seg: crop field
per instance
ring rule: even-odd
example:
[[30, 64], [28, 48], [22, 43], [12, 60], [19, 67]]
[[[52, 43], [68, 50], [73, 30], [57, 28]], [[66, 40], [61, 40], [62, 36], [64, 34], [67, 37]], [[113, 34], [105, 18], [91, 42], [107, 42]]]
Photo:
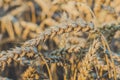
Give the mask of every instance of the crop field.
[[0, 80], [120, 80], [120, 0], [0, 0]]

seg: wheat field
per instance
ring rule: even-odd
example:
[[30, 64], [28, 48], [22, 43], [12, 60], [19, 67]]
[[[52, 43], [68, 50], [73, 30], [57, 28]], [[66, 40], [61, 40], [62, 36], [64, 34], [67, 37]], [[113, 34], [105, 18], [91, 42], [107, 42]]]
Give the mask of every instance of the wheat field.
[[120, 80], [120, 0], [0, 0], [0, 80]]

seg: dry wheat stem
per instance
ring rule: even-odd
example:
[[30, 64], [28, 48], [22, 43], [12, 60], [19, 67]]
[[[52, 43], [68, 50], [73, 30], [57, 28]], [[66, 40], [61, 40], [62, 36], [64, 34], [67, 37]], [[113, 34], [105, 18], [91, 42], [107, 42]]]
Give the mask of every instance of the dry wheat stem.
[[39, 45], [39, 44], [44, 42], [44, 41], [50, 37], [51, 38], [52, 38], [57, 35], [64, 34], [62, 33], [67, 33], [73, 31], [79, 32], [78, 31], [88, 32], [95, 29], [94, 28], [94, 27], [86, 23], [85, 22], [84, 20], [80, 19], [76, 20], [78, 21], [68, 21], [68, 23], [64, 24], [66, 23], [63, 23], [59, 25], [53, 27], [49, 27], [51, 28], [45, 30], [44, 32], [40, 33], [41, 34], [36, 37], [36, 38], [26, 41], [24, 44], [24, 46], [35, 46]]
[[[6, 51], [2, 51], [0, 54], [0, 66], [3, 71], [5, 67], [6, 66], [10, 65], [12, 61], [16, 61], [17, 62], [25, 60], [28, 58], [28, 59], [31, 58], [35, 58], [35, 57], [38, 52], [36, 47], [17, 47], [11, 50]], [[23, 62], [23, 64], [24, 64], [24, 63]]]
[[[91, 47], [90, 47], [90, 49], [89, 49], [88, 53], [85, 56], [81, 63], [80, 63], [81, 65], [79, 66], [80, 68], [78, 68], [80, 72], [84, 74], [77, 75], [79, 76], [82, 77], [81, 79], [83, 78], [83, 80], [84, 80], [84, 78], [86, 79], [88, 77], [89, 74], [88, 73], [90, 71], [90, 68], [91, 68], [91, 64], [94, 59], [96, 54], [95, 54], [98, 49], [99, 49], [100, 46], [100, 43], [99, 40], [94, 40], [94, 41]], [[83, 76], [85, 76], [83, 77]]]

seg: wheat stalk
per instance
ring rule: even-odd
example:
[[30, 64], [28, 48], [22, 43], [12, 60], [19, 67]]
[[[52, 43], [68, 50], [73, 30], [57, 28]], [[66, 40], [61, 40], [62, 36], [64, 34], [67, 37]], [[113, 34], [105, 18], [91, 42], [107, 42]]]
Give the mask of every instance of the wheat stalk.
[[89, 25], [86, 23], [84, 23], [86, 22], [81, 19], [76, 20], [78, 21], [70, 21], [69, 23], [65, 24], [65, 23], [52, 27], [49, 28], [51, 29], [47, 29], [39, 35], [34, 39], [29, 40], [25, 42], [24, 46], [36, 46], [40, 43], [44, 41], [48, 38], [50, 38], [48, 37], [52, 38], [57, 35], [63, 34], [64, 33], [68, 33], [72, 31], [76, 31], [76, 32], [80, 31], [84, 32], [88, 32], [95, 29], [94, 28], [94, 27], [90, 25]]
[[[32, 59], [33, 58], [34, 59], [36, 54], [38, 53], [37, 48], [33, 47], [16, 47], [15, 49], [6, 51], [2, 51], [0, 54], [0, 64], [1, 70], [4, 70], [5, 66], [6, 66], [10, 65], [12, 61], [20, 62], [19, 61], [23, 62], [23, 60], [26, 60], [28, 57], [28, 59]], [[21, 63], [23, 64], [25, 63]]]

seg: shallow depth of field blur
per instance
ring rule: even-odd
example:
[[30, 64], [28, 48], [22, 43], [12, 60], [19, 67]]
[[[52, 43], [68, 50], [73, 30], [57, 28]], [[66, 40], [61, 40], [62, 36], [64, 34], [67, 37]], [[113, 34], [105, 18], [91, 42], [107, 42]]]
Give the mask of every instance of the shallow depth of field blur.
[[120, 80], [120, 0], [0, 0], [0, 80]]

